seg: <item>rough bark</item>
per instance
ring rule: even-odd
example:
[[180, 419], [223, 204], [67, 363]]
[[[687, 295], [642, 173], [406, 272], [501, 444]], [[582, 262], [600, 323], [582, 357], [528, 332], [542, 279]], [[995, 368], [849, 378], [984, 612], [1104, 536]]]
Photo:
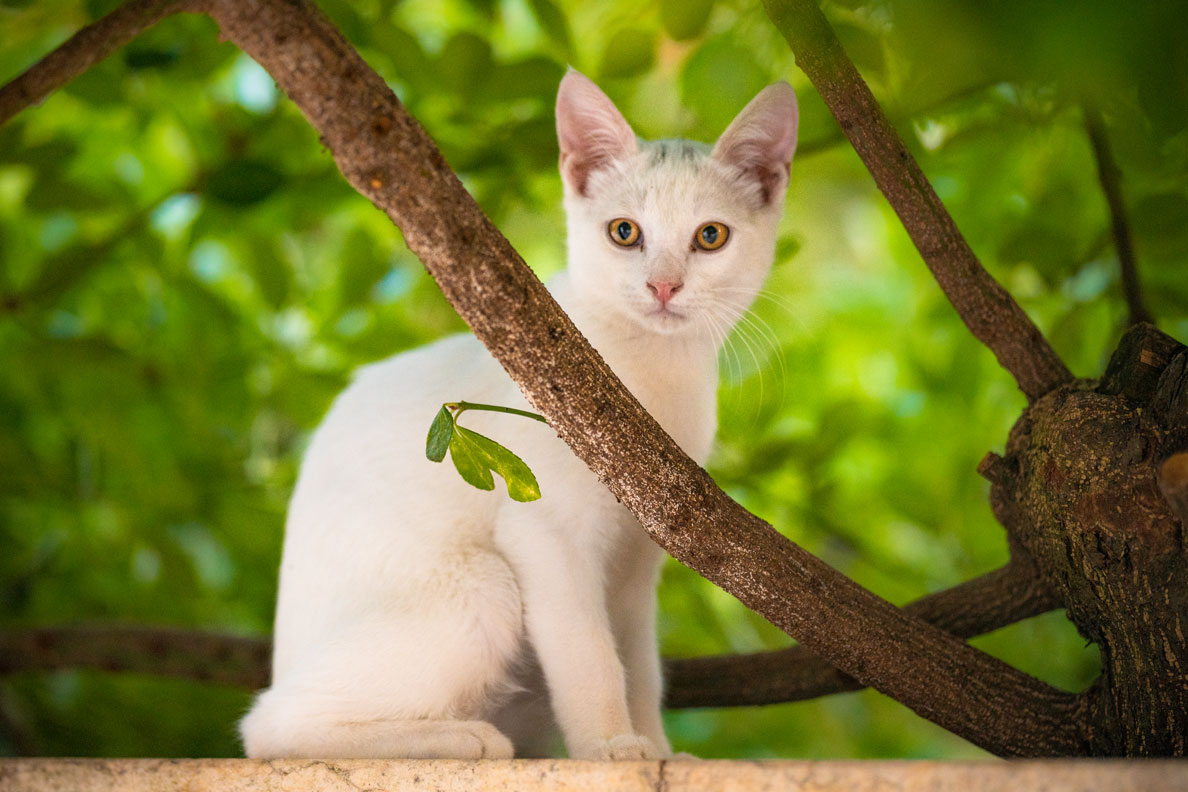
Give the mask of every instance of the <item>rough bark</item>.
[[[666, 706], [670, 708], [757, 705], [803, 700], [863, 688], [862, 684], [814, 656], [804, 647], [798, 645], [787, 649], [756, 654], [673, 659], [666, 662]], [[1046, 612], [1061, 606], [1055, 594], [1043, 581], [1032, 564], [1020, 558], [999, 569], [946, 590], [924, 597], [905, 606], [904, 611], [961, 638], [973, 637]]]
[[[1175, 509], [1179, 464], [1188, 445], [1188, 350], [1149, 325], [1139, 325], [1124, 338], [1100, 382], [1085, 381], [1062, 387], [1032, 405], [1012, 430], [1002, 468], [1008, 472], [991, 488], [992, 503], [1015, 541], [1026, 548], [1054, 587], [1082, 635], [1101, 648], [1103, 675], [1088, 695], [1091, 713], [1090, 750], [1101, 755], [1184, 755], [1188, 728], [1188, 553], [1183, 517]], [[1156, 475], [1162, 473], [1163, 493]]]
[[[622, 386], [460, 184], [430, 139], [379, 77], [308, 0], [209, 0], [194, 5], [216, 19], [224, 35], [259, 62], [316, 127], [348, 181], [400, 226], [408, 244], [438, 282], [446, 296], [563, 439], [670, 554], [731, 593], [832, 664], [975, 744], [1002, 755], [1047, 755], [1079, 752], [1083, 738], [1077, 700], [968, 646], [958, 638], [911, 617], [852, 582], [734, 503], [682, 452]], [[1033, 365], [1022, 379], [1028, 392], [1042, 392], [1046, 380]]]
[[983, 268], [915, 160], [892, 127], [857, 70], [846, 54], [814, 0], [764, 0], [767, 12], [792, 49], [798, 66], [806, 73], [903, 224], [934, 277], [970, 331], [993, 352], [1001, 365], [1013, 376], [1030, 403], [1073, 376], [1020, 306]]

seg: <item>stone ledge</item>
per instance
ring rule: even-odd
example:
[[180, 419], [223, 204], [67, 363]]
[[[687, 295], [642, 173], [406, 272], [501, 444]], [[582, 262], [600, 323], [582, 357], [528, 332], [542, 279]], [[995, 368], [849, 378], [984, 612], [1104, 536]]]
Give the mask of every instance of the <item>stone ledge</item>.
[[546, 789], [564, 792], [761, 792], [765, 790], [785, 792], [1020, 792], [1025, 789], [1052, 792], [1152, 792], [1188, 790], [1188, 760], [1075, 760], [953, 763], [922, 761], [752, 761], [688, 760], [617, 762], [590, 762], [559, 760], [470, 761], [396, 761], [344, 760], [340, 761], [201, 759], [0, 759], [0, 789], [4, 792], [304, 792], [385, 792], [389, 790], [461, 791]]

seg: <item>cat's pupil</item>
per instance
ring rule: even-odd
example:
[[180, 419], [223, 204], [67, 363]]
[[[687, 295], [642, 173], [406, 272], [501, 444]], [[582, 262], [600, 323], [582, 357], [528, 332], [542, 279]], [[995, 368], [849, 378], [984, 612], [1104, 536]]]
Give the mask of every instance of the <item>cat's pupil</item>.
[[712, 226], [705, 226], [702, 231], [702, 237], [704, 242], [709, 245], [713, 245], [717, 240], [719, 233], [716, 227]]
[[625, 221], [618, 224], [616, 231], [619, 236], [622, 240], [626, 240], [630, 238], [632, 233], [632, 225]]

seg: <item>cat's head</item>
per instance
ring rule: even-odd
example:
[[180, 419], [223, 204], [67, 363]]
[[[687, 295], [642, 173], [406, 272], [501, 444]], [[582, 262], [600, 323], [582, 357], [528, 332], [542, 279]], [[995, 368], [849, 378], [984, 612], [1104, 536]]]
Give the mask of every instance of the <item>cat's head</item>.
[[751, 304], [770, 268], [797, 131], [798, 110], [793, 89], [783, 81], [765, 88], [739, 114], [713, 146], [684, 140], [640, 141], [610, 99], [589, 79], [571, 69], [560, 83], [556, 113], [567, 217], [570, 278], [585, 304], [612, 318], [631, 320], [647, 331], [665, 334], [706, 334], [719, 340]]

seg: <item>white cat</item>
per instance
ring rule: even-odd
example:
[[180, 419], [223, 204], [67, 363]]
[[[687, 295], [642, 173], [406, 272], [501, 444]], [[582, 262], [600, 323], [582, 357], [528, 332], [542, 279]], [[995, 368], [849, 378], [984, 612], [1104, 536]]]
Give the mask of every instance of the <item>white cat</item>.
[[[503, 758], [546, 755], [558, 724], [571, 758], [640, 759], [671, 755], [660, 714], [662, 683], [655, 633], [655, 589], [663, 551], [546, 425], [515, 416], [468, 412], [462, 423], [512, 448], [537, 474], [543, 498], [529, 504], [471, 487], [451, 468], [425, 459], [426, 429], [442, 402], [464, 400], [528, 408], [518, 389], [482, 346], [470, 335], [452, 337], [364, 368], [334, 404], [308, 450], [290, 507], [280, 575], [272, 683], [240, 725], [247, 756], [330, 758]], [[786, 83], [771, 85], [750, 102], [713, 147], [681, 140], [641, 142], [605, 94], [572, 69], [559, 85], [557, 121], [568, 224], [569, 269], [550, 283], [552, 294], [631, 391], [689, 455], [704, 464], [716, 429], [716, 354], [727, 332], [748, 308], [770, 267], [797, 130], [796, 96]]]

